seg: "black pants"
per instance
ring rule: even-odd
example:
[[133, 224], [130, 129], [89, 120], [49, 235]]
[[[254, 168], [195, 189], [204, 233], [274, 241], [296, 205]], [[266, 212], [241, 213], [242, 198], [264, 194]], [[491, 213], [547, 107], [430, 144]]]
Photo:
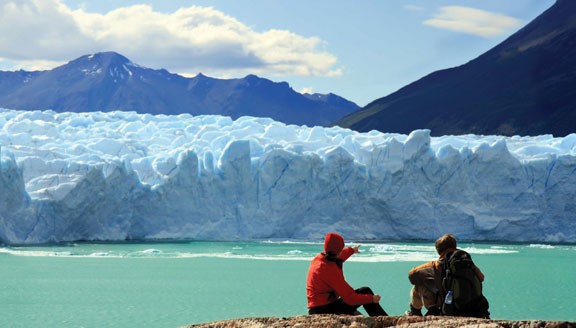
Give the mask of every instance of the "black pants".
[[[354, 315], [360, 305], [351, 305], [347, 304], [340, 298], [334, 302], [326, 305], [309, 308], [308, 314], [337, 314]], [[365, 309], [369, 316], [386, 316], [388, 315], [380, 305], [379, 303], [370, 303], [362, 305]], [[355, 292], [359, 294], [366, 294], [375, 295], [369, 287], [363, 287], [355, 290]]]

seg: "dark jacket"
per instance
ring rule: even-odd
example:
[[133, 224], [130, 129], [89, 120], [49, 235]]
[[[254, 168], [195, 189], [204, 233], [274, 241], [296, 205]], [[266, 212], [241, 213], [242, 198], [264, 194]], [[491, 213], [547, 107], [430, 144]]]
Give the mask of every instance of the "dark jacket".
[[[435, 294], [442, 291], [442, 262], [447, 255], [454, 252], [456, 249], [448, 249], [440, 255], [439, 259], [425, 263], [410, 270], [408, 277], [410, 281], [413, 285], [424, 286]], [[482, 283], [484, 280], [484, 275], [478, 267], [475, 266], [476, 274]], [[440, 293], [439, 296], [443, 296]]]

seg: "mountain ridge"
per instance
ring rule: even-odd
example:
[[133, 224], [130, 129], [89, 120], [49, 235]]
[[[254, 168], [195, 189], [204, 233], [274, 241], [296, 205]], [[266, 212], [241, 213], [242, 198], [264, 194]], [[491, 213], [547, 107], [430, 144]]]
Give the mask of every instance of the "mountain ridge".
[[153, 114], [178, 114], [187, 113], [195, 115], [203, 115], [208, 114], [229, 116], [235, 119], [241, 116], [269, 117], [288, 124], [325, 126], [342, 117], [359, 109], [358, 105], [337, 95], [315, 95], [301, 94], [293, 90], [287, 82], [275, 82], [251, 74], [239, 79], [220, 79], [212, 78], [200, 73], [194, 77], [190, 78], [169, 72], [164, 69], [150, 69], [134, 63], [122, 55], [111, 51], [82, 56], [51, 70], [30, 72], [22, 71], [8, 72], [0, 70], [0, 107], [25, 110], [50, 109], [59, 112], [67, 111], [78, 112], [125, 110]]
[[558, 0], [555, 4], [524, 27], [498, 45], [476, 58], [462, 65], [433, 72], [387, 96], [375, 100], [360, 110], [347, 116], [334, 124], [360, 131], [378, 130], [384, 132], [408, 133], [418, 129], [431, 129], [432, 135], [471, 134], [527, 135], [552, 134], [556, 136], [564, 136], [573, 132], [576, 124], [576, 88], [571, 87], [576, 83], [576, 1]]

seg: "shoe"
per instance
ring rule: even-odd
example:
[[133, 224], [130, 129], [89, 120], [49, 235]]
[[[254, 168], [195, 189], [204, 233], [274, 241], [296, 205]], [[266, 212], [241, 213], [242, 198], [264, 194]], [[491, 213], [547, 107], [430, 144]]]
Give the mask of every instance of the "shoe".
[[426, 316], [435, 316], [442, 315], [442, 311], [440, 307], [438, 306], [431, 306], [427, 311]]
[[422, 314], [421, 309], [415, 309], [414, 307], [410, 306], [410, 310], [406, 311], [405, 314], [407, 316], [422, 316]]

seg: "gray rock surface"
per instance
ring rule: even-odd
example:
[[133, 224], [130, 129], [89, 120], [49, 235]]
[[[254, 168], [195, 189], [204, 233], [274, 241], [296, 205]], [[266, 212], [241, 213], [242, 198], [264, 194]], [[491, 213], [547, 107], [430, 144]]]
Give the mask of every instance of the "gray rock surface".
[[432, 316], [428, 317], [406, 316], [374, 317], [358, 316], [316, 315], [314, 316], [300, 316], [281, 318], [271, 317], [235, 319], [198, 324], [188, 326], [187, 328], [271, 328], [289, 327], [310, 328], [371, 328], [394, 327], [408, 327], [412, 328], [429, 327], [455, 327], [494, 328], [498, 327], [511, 328], [567, 328], [576, 327], [576, 322], [547, 321], [533, 320], [522, 321], [502, 320], [491, 320], [475, 318], [457, 317], [448, 317]]

